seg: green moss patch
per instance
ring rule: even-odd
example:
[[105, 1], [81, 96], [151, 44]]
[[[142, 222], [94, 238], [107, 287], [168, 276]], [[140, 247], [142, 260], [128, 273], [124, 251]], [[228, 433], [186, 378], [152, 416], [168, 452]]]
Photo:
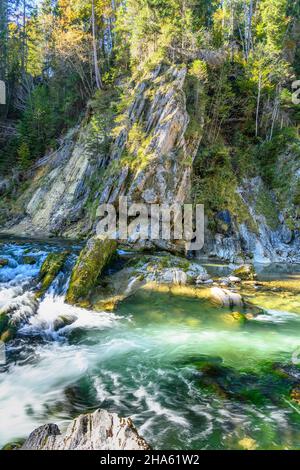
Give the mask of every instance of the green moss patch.
[[42, 265], [39, 275], [39, 279], [40, 285], [39, 289], [37, 293], [37, 297], [41, 297], [48, 289], [58, 274], [62, 269], [69, 254], [67, 251], [62, 253], [50, 253]]
[[77, 304], [86, 299], [90, 292], [90, 291], [95, 285], [98, 278], [116, 250], [117, 246], [117, 241], [106, 238], [104, 239], [98, 238], [91, 238], [88, 242], [85, 248], [81, 252], [77, 262], [72, 272], [71, 278], [66, 298], [67, 303]]
[[1, 313], [0, 316], [0, 341], [4, 342], [5, 343], [9, 341], [15, 337], [17, 330], [17, 329], [13, 324], [9, 316], [5, 313]]

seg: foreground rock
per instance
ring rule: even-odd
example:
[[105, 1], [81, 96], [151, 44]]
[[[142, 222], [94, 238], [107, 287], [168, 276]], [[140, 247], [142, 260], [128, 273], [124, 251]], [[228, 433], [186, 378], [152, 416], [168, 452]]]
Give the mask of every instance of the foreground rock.
[[101, 237], [94, 237], [89, 240], [84, 248], [81, 252], [77, 262], [72, 272], [70, 283], [66, 297], [66, 301], [71, 304], [77, 304], [86, 299], [90, 291], [95, 285], [97, 278], [98, 278], [116, 250], [117, 246], [117, 242], [107, 237], [99, 238]]
[[98, 409], [94, 413], [81, 415], [71, 422], [65, 434], [62, 435], [57, 425], [53, 424], [47, 424], [36, 429], [32, 432], [21, 448], [23, 450], [148, 450], [151, 448], [142, 437], [140, 437], [132, 422], [129, 418], [119, 418], [117, 414], [113, 414], [109, 413], [105, 410]]

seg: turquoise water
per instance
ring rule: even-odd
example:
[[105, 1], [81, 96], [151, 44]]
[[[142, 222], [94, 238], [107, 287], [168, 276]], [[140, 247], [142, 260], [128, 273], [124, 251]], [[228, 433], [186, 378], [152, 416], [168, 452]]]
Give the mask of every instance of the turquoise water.
[[[141, 291], [120, 304], [115, 313], [94, 312], [65, 305], [64, 296], [70, 268], [76, 257], [71, 253], [65, 270], [37, 306], [32, 300], [34, 283], [41, 264], [49, 251], [66, 249], [58, 243], [5, 243], [0, 246], [0, 258], [7, 257], [10, 266], [0, 269], [0, 309], [14, 304], [14, 315], [19, 325], [17, 338], [8, 345], [6, 365], [0, 366], [0, 445], [19, 438], [24, 438], [36, 427], [47, 422], [55, 422], [63, 429], [77, 414], [101, 407], [125, 416], [131, 416], [138, 430], [155, 449], [227, 449], [244, 448], [273, 449], [300, 448], [300, 406], [289, 395], [300, 383], [300, 367], [292, 362], [292, 355], [300, 345], [300, 298], [297, 290], [270, 291], [265, 287], [245, 291], [253, 303], [266, 308], [265, 314], [247, 321], [240, 321], [234, 318], [231, 311], [213, 306], [209, 303], [186, 295]], [[298, 278], [300, 267], [286, 267], [279, 265], [263, 269], [259, 278], [267, 280]], [[22, 258], [25, 252], [36, 257], [36, 265], [25, 265]], [[60, 325], [56, 320], [62, 315], [72, 317], [73, 323], [67, 326]], [[219, 268], [215, 265], [209, 268], [215, 275]], [[79, 249], [68, 246], [72, 253]]]

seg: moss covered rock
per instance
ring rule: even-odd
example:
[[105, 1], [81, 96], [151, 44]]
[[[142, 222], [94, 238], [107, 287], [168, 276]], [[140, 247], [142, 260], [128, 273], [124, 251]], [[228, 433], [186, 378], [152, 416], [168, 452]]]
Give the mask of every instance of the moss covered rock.
[[39, 275], [39, 279], [40, 285], [39, 289], [36, 296], [40, 297], [46, 292], [56, 277], [63, 267], [65, 263], [66, 259], [68, 255], [68, 252], [64, 252], [62, 253], [50, 253], [42, 265]]
[[116, 250], [117, 246], [117, 241], [105, 237], [94, 237], [89, 240], [80, 254], [77, 262], [72, 272], [71, 278], [66, 298], [67, 303], [78, 304], [88, 296], [91, 290], [95, 285], [98, 278]]
[[5, 313], [1, 313], [0, 316], [0, 341], [1, 341], [5, 343], [9, 341], [15, 337], [17, 330], [16, 326], [13, 324], [9, 316]]
[[257, 448], [257, 444], [255, 440], [249, 437], [245, 437], [238, 442], [238, 443], [240, 447], [244, 450], [254, 450]]
[[243, 264], [234, 270], [232, 274], [242, 280], [254, 280], [256, 276], [255, 270], [253, 265], [251, 264]]
[[144, 275], [147, 281], [155, 281], [161, 284], [175, 284], [179, 285], [194, 284], [199, 278], [207, 280], [209, 277], [205, 268], [196, 262], [192, 262], [184, 258], [168, 254], [161, 256], [154, 256], [150, 255], [131, 260], [130, 264], [134, 269], [136, 274]]
[[240, 312], [233, 312], [230, 314], [233, 320], [238, 322], [243, 323], [246, 321], [246, 316]]
[[289, 396], [293, 379], [287, 375], [277, 374], [272, 363], [261, 363], [256, 369], [250, 368], [238, 369], [226, 365], [222, 363], [210, 362], [195, 365], [200, 373], [198, 377], [198, 383], [200, 387], [211, 391], [215, 394], [222, 398], [233, 399], [243, 403], [248, 402], [259, 406], [273, 403], [277, 406], [279, 404], [286, 403], [285, 401]]
[[36, 264], [36, 258], [32, 257], [34, 256], [27, 255], [25, 256], [23, 256], [23, 263], [25, 264], [32, 265]]
[[8, 443], [3, 446], [1, 450], [5, 450], [7, 451], [20, 449], [24, 442], [24, 439], [20, 439], [20, 440], [13, 441]]
[[0, 313], [0, 336], [5, 329], [6, 329], [8, 322], [8, 315], [7, 317], [6, 313]]
[[300, 404], [300, 385], [296, 386], [291, 392], [291, 395], [290, 395], [293, 401], [294, 400], [299, 406]]
[[4, 258], [0, 258], [0, 268], [4, 267], [8, 265], [8, 260]]

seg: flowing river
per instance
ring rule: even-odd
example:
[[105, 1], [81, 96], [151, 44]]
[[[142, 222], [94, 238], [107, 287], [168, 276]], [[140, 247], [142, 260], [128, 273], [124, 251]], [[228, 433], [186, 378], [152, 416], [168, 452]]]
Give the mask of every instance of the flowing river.
[[[46, 294], [37, 302], [34, 297], [33, 285], [42, 263], [49, 252], [66, 250], [66, 246], [60, 243], [2, 240], [0, 247], [0, 259], [8, 259], [8, 264], [0, 268], [0, 310], [13, 306], [13, 316], [19, 326], [16, 338], [7, 344], [6, 363], [0, 365], [0, 446], [26, 437], [36, 426], [55, 421], [63, 431], [70, 421], [79, 414], [101, 407], [124, 416], [130, 416], [142, 436], [156, 449], [233, 449], [246, 448], [269, 449], [300, 449], [300, 401], [291, 398], [291, 391], [300, 390], [300, 348], [297, 362], [297, 349], [300, 345], [300, 266], [271, 265], [259, 268], [259, 278], [270, 282], [270, 286], [263, 286], [257, 289], [245, 289], [245, 293], [255, 305], [265, 308], [265, 313], [245, 322], [235, 320], [229, 311], [187, 296], [141, 291], [120, 304], [115, 313], [96, 312], [67, 305], [64, 300], [71, 268], [80, 247], [69, 245], [70, 254], [64, 271], [59, 274]], [[227, 267], [207, 264], [206, 268], [213, 275], [228, 272]], [[25, 264], [26, 256], [31, 258], [31, 264]], [[72, 324], [66, 324], [65, 318], [72, 318]], [[276, 286], [276, 280], [282, 281], [284, 286]]]

